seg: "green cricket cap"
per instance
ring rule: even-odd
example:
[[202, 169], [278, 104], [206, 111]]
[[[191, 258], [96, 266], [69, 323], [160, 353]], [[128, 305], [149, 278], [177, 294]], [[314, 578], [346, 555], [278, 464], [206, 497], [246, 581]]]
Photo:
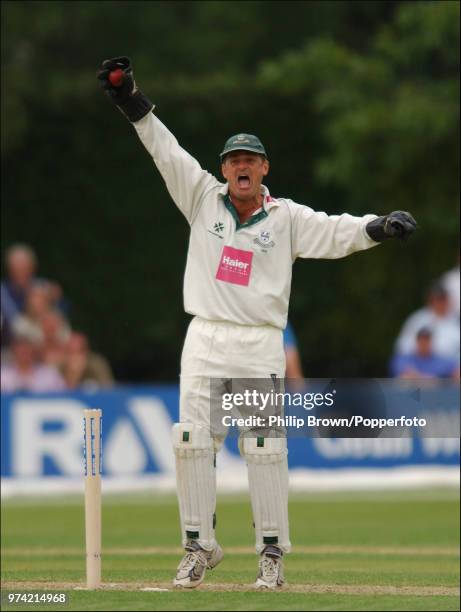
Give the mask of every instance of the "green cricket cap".
[[226, 142], [223, 150], [220, 154], [221, 161], [223, 161], [224, 156], [233, 151], [241, 150], [248, 151], [262, 155], [267, 158], [267, 155], [264, 147], [259, 138], [254, 135], [242, 133], [230, 137]]

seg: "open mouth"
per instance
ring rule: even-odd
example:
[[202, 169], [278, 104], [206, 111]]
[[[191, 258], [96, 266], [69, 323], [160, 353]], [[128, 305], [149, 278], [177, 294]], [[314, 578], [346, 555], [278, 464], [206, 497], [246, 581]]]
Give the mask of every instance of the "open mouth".
[[238, 176], [238, 184], [241, 189], [245, 189], [250, 187], [250, 179], [248, 175], [246, 174], [241, 174], [239, 175]]

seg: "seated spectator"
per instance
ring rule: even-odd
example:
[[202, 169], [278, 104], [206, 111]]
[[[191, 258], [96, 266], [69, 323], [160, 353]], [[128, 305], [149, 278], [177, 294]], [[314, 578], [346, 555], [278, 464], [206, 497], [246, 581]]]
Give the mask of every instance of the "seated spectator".
[[[27, 292], [25, 310], [24, 314], [18, 314], [14, 319], [12, 325], [13, 334], [28, 338], [32, 341], [38, 343], [43, 343], [44, 339], [41, 322], [45, 315], [52, 310], [52, 296], [49, 283], [45, 281], [36, 281]], [[70, 330], [67, 323], [63, 323], [67, 330], [67, 336]]]
[[104, 387], [112, 386], [114, 382], [113, 376], [109, 365], [104, 357], [91, 351], [86, 336], [80, 333], [73, 332], [68, 339], [66, 346], [66, 356], [61, 371], [65, 379], [68, 388], [73, 389], [79, 386]]
[[66, 344], [70, 336], [71, 331], [69, 326], [61, 313], [56, 310], [50, 310], [43, 315], [40, 321], [41, 329], [43, 335], [43, 339], [40, 348], [41, 359], [44, 363], [60, 367], [63, 365], [66, 354]]
[[21, 244], [17, 244], [10, 247], [7, 251], [5, 256], [7, 273], [7, 279], [1, 283], [2, 325], [6, 334], [10, 336], [12, 322], [16, 316], [24, 311], [26, 294], [33, 282], [37, 265], [36, 258], [34, 251], [26, 245]]
[[64, 380], [56, 369], [56, 368], [38, 363], [37, 356], [37, 347], [27, 338], [16, 337], [12, 339], [11, 352], [11, 363], [2, 364], [1, 369], [1, 392], [17, 392], [21, 391], [40, 392], [44, 392], [61, 391], [65, 389], [65, 384]]
[[[25, 312], [27, 295], [29, 290], [38, 279], [36, 278], [37, 260], [36, 255], [32, 248], [24, 244], [15, 244], [8, 249], [5, 256], [7, 275], [7, 279], [1, 283], [2, 332], [2, 345], [7, 344], [11, 335], [13, 334], [12, 327], [13, 320], [20, 314]], [[61, 289], [57, 283], [48, 281], [49, 293], [51, 304], [60, 309], [65, 307]]]
[[452, 358], [443, 357], [433, 352], [432, 343], [432, 332], [427, 328], [421, 328], [417, 334], [416, 341], [416, 350], [412, 353], [404, 355], [395, 355], [391, 362], [391, 372], [392, 376], [402, 378], [442, 378], [459, 377], [459, 369], [456, 360]]
[[459, 363], [460, 346], [459, 341], [460, 329], [459, 320], [451, 312], [451, 304], [446, 289], [439, 284], [435, 284], [429, 289], [426, 307], [415, 312], [406, 320], [397, 339], [394, 352], [399, 355], [415, 354], [417, 346], [417, 333], [423, 327], [432, 330], [432, 344], [434, 352], [440, 356], [455, 359]]

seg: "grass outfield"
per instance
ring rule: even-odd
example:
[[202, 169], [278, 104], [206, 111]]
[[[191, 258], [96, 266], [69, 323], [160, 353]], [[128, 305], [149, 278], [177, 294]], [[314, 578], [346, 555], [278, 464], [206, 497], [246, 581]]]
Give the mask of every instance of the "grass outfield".
[[[8, 593], [59, 590], [67, 593], [69, 601], [65, 608], [72, 610], [345, 610], [459, 610], [459, 497], [455, 490], [319, 494], [292, 496], [290, 502], [291, 536], [294, 552], [286, 556], [285, 571], [288, 585], [283, 592], [253, 593], [250, 586], [256, 576], [257, 558], [253, 550], [252, 518], [247, 497], [223, 496], [219, 499], [217, 534], [226, 556], [218, 568], [207, 574], [206, 584], [193, 592], [171, 590], [171, 581], [181, 554], [178, 539], [178, 516], [175, 499], [168, 497], [135, 496], [127, 497], [106, 496], [103, 507], [103, 570], [104, 590], [93, 592], [73, 589], [80, 583], [84, 587], [85, 558], [84, 551], [83, 499], [13, 500], [4, 503], [2, 509], [2, 610], [57, 609], [63, 607], [5, 603]], [[170, 589], [166, 592], [150, 592], [141, 590], [148, 587]]]

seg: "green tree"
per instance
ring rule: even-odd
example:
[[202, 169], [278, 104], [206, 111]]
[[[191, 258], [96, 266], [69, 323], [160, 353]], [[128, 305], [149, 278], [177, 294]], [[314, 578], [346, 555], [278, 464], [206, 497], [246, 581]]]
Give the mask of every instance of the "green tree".
[[133, 2], [3, 1], [2, 5], [2, 237], [4, 246], [19, 240], [31, 243], [38, 251], [42, 274], [59, 280], [72, 301], [72, 324], [88, 333], [95, 347], [108, 355], [121, 379], [176, 379], [183, 334], [187, 321], [182, 312], [181, 290], [188, 236], [187, 224], [172, 204], [161, 179], [129, 125], [98, 89], [94, 75], [101, 59], [124, 53], [133, 59], [137, 83], [155, 100], [157, 113], [183, 144], [208, 170], [219, 174], [218, 153], [228, 135], [244, 130], [259, 134], [269, 152], [272, 169], [267, 181], [271, 192], [329, 212], [384, 213], [397, 208], [412, 210], [421, 226], [419, 234], [405, 249], [394, 243], [339, 261], [304, 261], [296, 264], [290, 316], [299, 335], [306, 373], [311, 375], [384, 374], [393, 339], [404, 317], [420, 304], [425, 285], [453, 262], [456, 244], [458, 173], [458, 3], [452, 2], [285, 1]]
[[[336, 198], [324, 204], [330, 212], [352, 210], [358, 213], [374, 212], [381, 214], [397, 209], [411, 210], [421, 227], [407, 249], [389, 243], [371, 253], [355, 257], [329, 271], [330, 264], [318, 264], [316, 274], [320, 288], [310, 300], [302, 289], [311, 277], [311, 270], [299, 268], [293, 303], [298, 317], [318, 299], [318, 292], [327, 292], [330, 307], [315, 313], [315, 328], [306, 325], [302, 333], [304, 344], [312, 346], [313, 369], [320, 374], [331, 355], [332, 375], [338, 368], [337, 355], [343, 355], [342, 371], [355, 374], [360, 370], [349, 356], [353, 351], [363, 364], [369, 358], [369, 373], [381, 372], [403, 317], [420, 305], [427, 284], [454, 263], [458, 236], [459, 107], [459, 4], [454, 2], [414, 3], [400, 5], [393, 21], [378, 30], [367, 53], [357, 52], [326, 37], [310, 41], [301, 49], [289, 52], [277, 60], [264, 62], [259, 73], [260, 85], [289, 98], [307, 99], [317, 122], [321, 123], [323, 146], [314, 165], [314, 182]], [[336, 289], [328, 289], [320, 279], [327, 273]], [[300, 129], [310, 130], [309, 124], [301, 124]]]

